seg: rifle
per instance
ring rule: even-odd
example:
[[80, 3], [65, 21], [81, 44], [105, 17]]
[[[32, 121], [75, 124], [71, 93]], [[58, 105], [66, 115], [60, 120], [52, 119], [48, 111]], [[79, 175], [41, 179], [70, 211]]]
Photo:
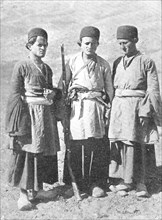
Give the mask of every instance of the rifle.
[[64, 46], [62, 43], [61, 47], [61, 51], [62, 65], [62, 83], [63, 103], [65, 115], [64, 116], [63, 124], [64, 136], [64, 140], [66, 148], [67, 156], [67, 164], [68, 168], [72, 183], [73, 193], [74, 191], [74, 195], [76, 198], [78, 202], [79, 200], [80, 202], [81, 198], [78, 187], [76, 183], [75, 177], [72, 170], [70, 160], [71, 153], [70, 149], [69, 132], [69, 110], [68, 112], [69, 107], [68, 94], [68, 90], [66, 82], [66, 70], [65, 66], [64, 51]]

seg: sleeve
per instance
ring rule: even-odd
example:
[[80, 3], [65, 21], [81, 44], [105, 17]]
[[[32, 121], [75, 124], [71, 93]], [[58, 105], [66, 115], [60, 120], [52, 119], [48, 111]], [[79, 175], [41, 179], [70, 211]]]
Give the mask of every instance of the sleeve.
[[30, 123], [29, 122], [29, 115], [25, 104], [22, 99], [22, 97], [24, 94], [24, 82], [22, 74], [22, 66], [18, 64], [16, 64], [14, 68], [11, 80], [11, 87], [10, 94], [8, 100], [6, 114], [6, 119], [5, 123], [6, 131], [11, 134], [18, 135], [22, 135], [27, 132], [28, 133], [26, 129], [26, 124]]
[[114, 94], [114, 90], [112, 81], [111, 70], [110, 65], [107, 63], [105, 67], [104, 74], [104, 84], [105, 90], [109, 97], [110, 102], [111, 104]]
[[54, 82], [56, 81], [52, 70], [49, 65], [45, 64], [46, 65], [46, 69], [48, 74], [47, 77], [48, 75], [47, 83], [48, 81], [48, 89], [53, 90], [56, 94], [54, 98], [54, 100], [58, 100], [61, 99], [62, 93], [61, 94], [61, 89], [57, 87], [59, 86]]
[[116, 75], [116, 69], [122, 58], [123, 57], [120, 57], [116, 59], [113, 64], [112, 73], [112, 80], [114, 84], [115, 73]]
[[54, 88], [53, 83], [53, 79], [52, 81], [53, 75], [53, 73], [51, 68], [46, 64], [45, 63], [46, 67], [46, 68], [48, 75], [47, 74], [48, 80], [47, 78], [48, 85], [48, 89], [53, 89]]
[[147, 60], [144, 66], [147, 79], [147, 89], [145, 98], [143, 100], [139, 109], [139, 116], [142, 117], [154, 117], [156, 121], [159, 125], [160, 122], [161, 114], [161, 105], [162, 107], [161, 101], [159, 85], [158, 76], [156, 68], [156, 66], [153, 60]]

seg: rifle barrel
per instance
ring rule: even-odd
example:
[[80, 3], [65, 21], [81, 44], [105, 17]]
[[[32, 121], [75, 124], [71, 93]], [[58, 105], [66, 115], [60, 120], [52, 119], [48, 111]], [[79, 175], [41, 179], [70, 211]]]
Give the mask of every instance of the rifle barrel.
[[70, 160], [70, 154], [69, 149], [70, 151], [69, 136], [69, 113], [68, 115], [67, 111], [69, 107], [68, 105], [67, 107], [67, 92], [66, 77], [65, 59], [64, 49], [64, 45], [62, 43], [61, 47], [61, 51], [62, 67], [62, 79], [63, 95], [63, 99], [65, 110], [65, 114], [63, 126], [64, 128], [64, 141], [66, 146], [67, 154], [67, 163], [69, 171], [70, 176], [72, 181], [72, 185], [75, 197], [76, 197], [77, 201], [80, 201], [82, 199], [80, 195], [80, 193], [78, 187], [76, 183], [75, 177], [72, 170]]

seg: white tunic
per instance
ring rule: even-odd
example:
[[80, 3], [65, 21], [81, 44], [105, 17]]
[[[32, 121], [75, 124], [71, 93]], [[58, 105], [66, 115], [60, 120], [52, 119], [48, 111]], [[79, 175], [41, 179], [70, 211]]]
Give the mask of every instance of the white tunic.
[[[113, 95], [113, 89], [111, 75], [111, 71], [110, 66], [107, 61], [100, 57], [96, 55], [96, 62], [92, 61], [88, 65], [84, 67], [84, 63], [82, 57], [82, 53], [79, 53], [74, 56], [70, 58], [66, 65], [67, 81], [69, 84], [69, 90], [74, 87], [77, 88], [84, 88], [90, 91], [91, 95], [89, 97], [89, 92], [80, 94], [77, 100], [73, 100], [71, 106], [70, 129], [71, 135], [71, 139], [79, 140], [84, 139], [91, 138], [89, 137], [102, 138], [105, 134], [105, 128], [104, 115], [105, 107], [95, 99], [96, 94], [95, 93], [96, 91], [98, 95], [100, 92], [104, 91], [108, 94], [110, 101], [112, 101]], [[94, 98], [90, 97], [94, 95]]]

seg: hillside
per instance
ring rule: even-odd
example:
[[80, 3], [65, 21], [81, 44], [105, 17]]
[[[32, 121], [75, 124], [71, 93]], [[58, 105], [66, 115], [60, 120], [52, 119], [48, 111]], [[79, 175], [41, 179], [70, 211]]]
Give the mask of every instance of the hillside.
[[81, 28], [87, 25], [92, 25], [97, 27], [101, 30], [100, 44], [97, 53], [109, 61], [111, 67], [113, 62], [120, 54], [119, 47], [116, 41], [116, 30], [118, 26], [125, 24], [134, 25], [138, 27], [139, 33], [139, 39], [138, 48], [150, 56], [156, 63], [161, 89], [162, 69], [161, 62], [162, 58], [161, 53], [162, 44], [161, 39], [161, 1], [132, 1], [108, 1], [94, 1], [68, 1], [51, 1], [53, 0], [41, 1], [36, 0], [30, 1], [26, 0], [16, 1], [11, 1], [1, 0], [1, 81], [1, 118], [1, 151], [0, 155], [1, 195], [1, 220], [29, 220], [33, 219], [44, 220], [61, 219], [68, 220], [74, 219], [77, 220], [101, 219], [105, 220], [118, 219], [141, 219], [145, 220], [158, 219], [160, 220], [162, 212], [161, 207], [162, 202], [161, 197], [161, 193], [162, 189], [160, 185], [162, 180], [162, 160], [160, 144], [156, 147], [157, 163], [157, 172], [152, 174], [149, 187], [152, 194], [151, 198], [145, 199], [136, 199], [134, 192], [127, 197], [122, 198], [108, 191], [107, 197], [100, 199], [87, 198], [78, 204], [75, 201], [74, 197], [68, 199], [63, 194], [64, 190], [61, 186], [56, 189], [51, 187], [53, 191], [53, 197], [49, 200], [42, 200], [42, 202], [37, 204], [37, 209], [29, 212], [21, 212], [17, 211], [18, 190], [9, 188], [6, 183], [6, 175], [9, 155], [9, 151], [6, 149], [7, 137], [4, 130], [4, 123], [7, 97], [9, 93], [10, 81], [13, 67], [16, 61], [28, 55], [25, 45], [27, 40], [27, 32], [34, 27], [41, 27], [47, 30], [49, 37], [49, 45], [45, 61], [51, 66], [54, 73], [53, 81], [56, 86], [59, 81], [61, 73], [61, 63], [60, 46], [63, 42], [65, 47], [65, 52], [67, 56], [80, 50], [76, 42], [78, 40]]

